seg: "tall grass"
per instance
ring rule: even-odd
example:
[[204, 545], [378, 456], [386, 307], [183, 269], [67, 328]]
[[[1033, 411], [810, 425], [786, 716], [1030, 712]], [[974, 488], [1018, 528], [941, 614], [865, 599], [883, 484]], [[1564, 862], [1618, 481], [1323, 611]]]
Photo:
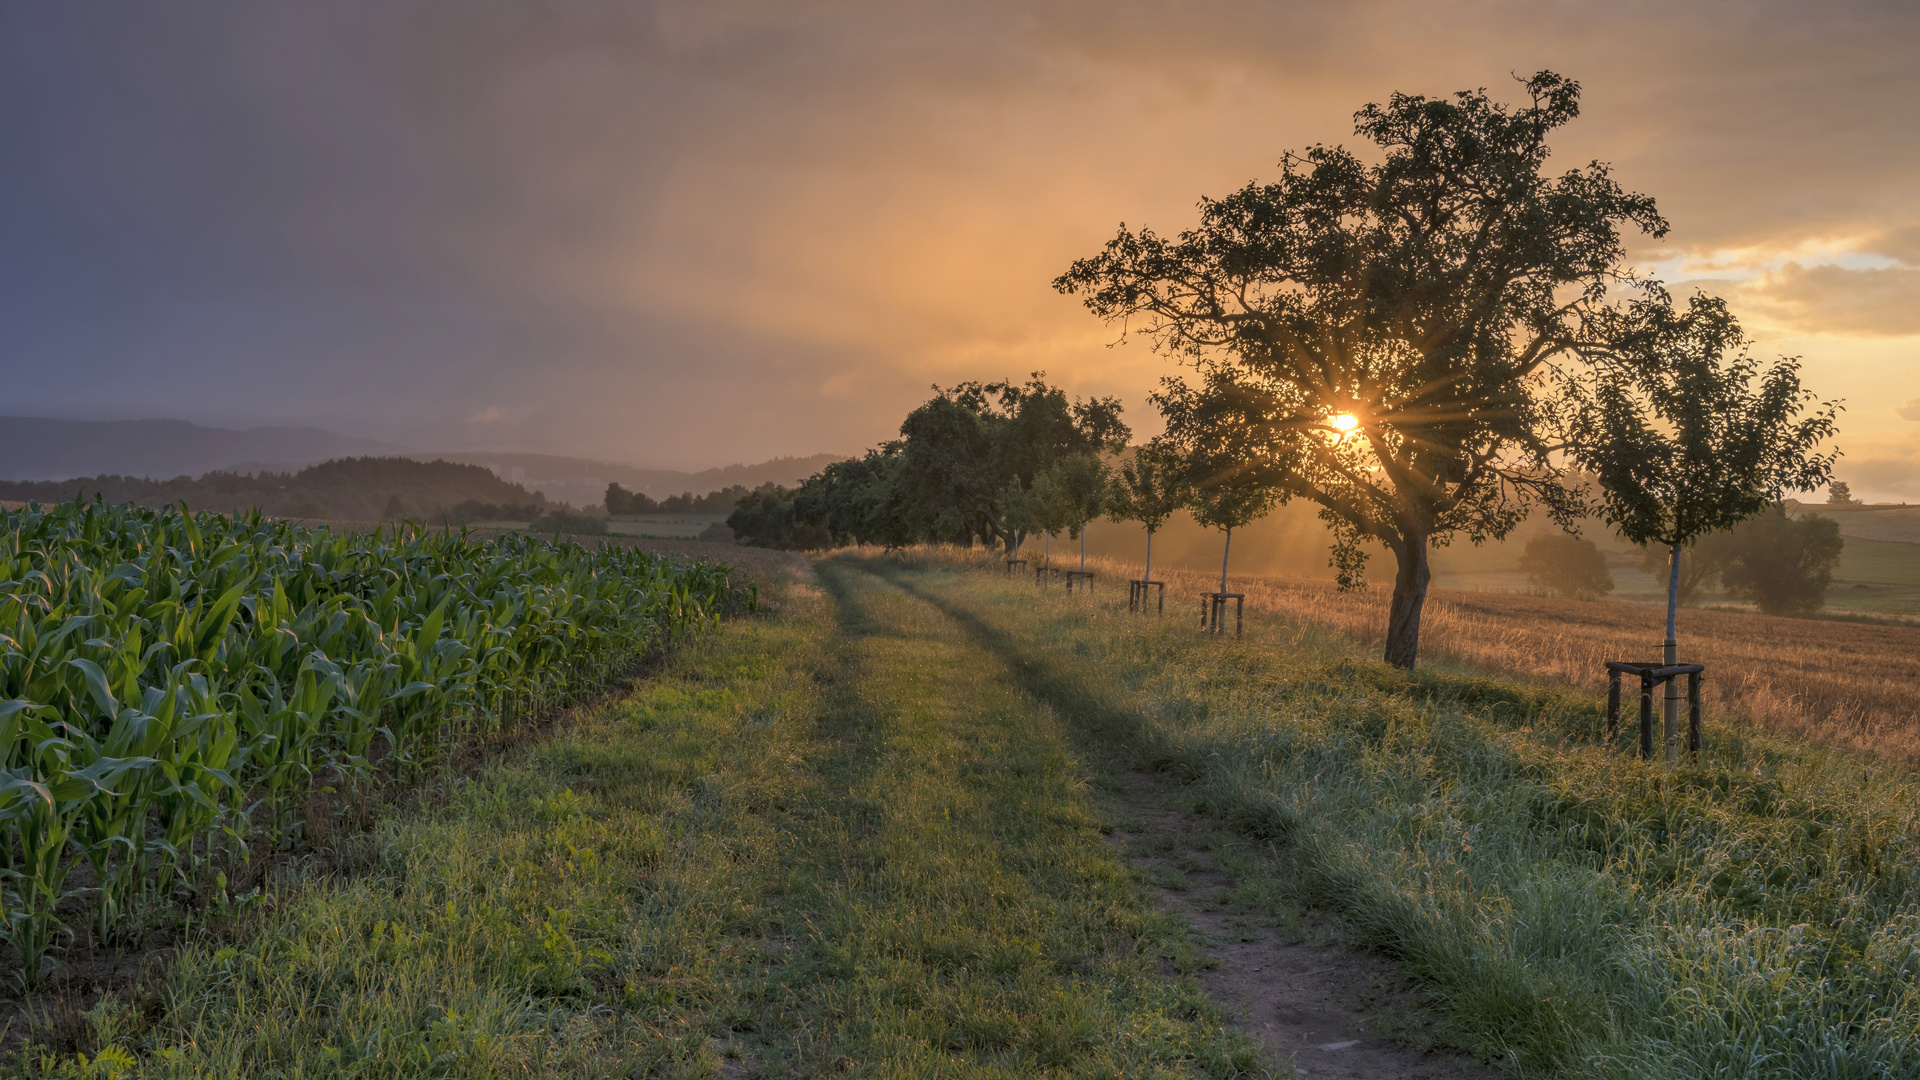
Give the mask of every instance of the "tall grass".
[[1522, 1076], [1807, 1078], [1920, 1076], [1920, 853], [1911, 840], [1920, 821], [1920, 790], [1906, 770], [1753, 728], [1721, 732], [1702, 760], [1674, 770], [1598, 744], [1601, 719], [1595, 696], [1492, 679], [1396, 671], [1371, 661], [1351, 639], [1310, 626], [1268, 626], [1239, 644], [1201, 637], [1182, 621], [1129, 616], [1117, 596], [1036, 603], [1031, 587], [937, 566], [895, 578], [943, 604], [1020, 664], [1030, 687], [1091, 732], [1133, 749], [1142, 761], [1187, 779], [1196, 809], [1292, 852], [1303, 897], [1339, 910], [1364, 936], [1428, 982], [1467, 1041]]
[[261, 520], [78, 503], [0, 512], [0, 926], [20, 974], [31, 984], [66, 934], [69, 911], [85, 908], [96, 942], [136, 938], [148, 915], [179, 898], [225, 891], [221, 867], [288, 836], [315, 783], [355, 784], [379, 769], [416, 773], [448, 739], [487, 737], [541, 708], [597, 687], [638, 653], [696, 629], [728, 605], [754, 601], [722, 565], [681, 563], [629, 550], [410, 531], [351, 536]]

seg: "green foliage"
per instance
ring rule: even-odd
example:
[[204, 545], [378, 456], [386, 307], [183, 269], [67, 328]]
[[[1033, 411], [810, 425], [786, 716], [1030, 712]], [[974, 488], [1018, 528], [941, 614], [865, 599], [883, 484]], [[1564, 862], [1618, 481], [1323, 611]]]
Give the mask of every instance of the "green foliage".
[[1613, 360], [1566, 385], [1572, 407], [1571, 440], [1575, 456], [1595, 474], [1601, 487], [1605, 519], [1634, 544], [1683, 544], [1712, 531], [1723, 530], [1777, 503], [1787, 490], [1810, 490], [1828, 482], [1837, 452], [1819, 453], [1818, 447], [1834, 434], [1835, 406], [1829, 403], [1802, 415], [1813, 395], [1800, 386], [1797, 360], [1784, 359], [1763, 370], [1747, 352], [1745, 335], [1722, 299], [1695, 295], [1684, 311], [1676, 311], [1662, 294], [1635, 303], [1613, 323]]
[[1115, 522], [1134, 521], [1141, 523], [1149, 534], [1155, 532], [1178, 510], [1187, 506], [1191, 498], [1185, 474], [1176, 451], [1162, 441], [1155, 441], [1137, 449], [1121, 463], [1108, 510], [1109, 515]]
[[897, 444], [888, 444], [859, 458], [833, 463], [805, 481], [795, 493], [795, 527], [802, 523], [824, 529], [835, 544], [875, 544], [890, 550], [914, 544], [924, 538], [923, 523], [916, 519], [904, 496], [903, 480], [906, 464]]
[[789, 550], [818, 550], [831, 546], [832, 539], [825, 528], [817, 522], [801, 522], [796, 515], [796, 490], [769, 483], [741, 498], [725, 524], [736, 541], [751, 546]]
[[1593, 541], [1559, 532], [1537, 534], [1527, 542], [1519, 563], [1519, 570], [1527, 575], [1534, 586], [1566, 598], [1601, 596], [1614, 590], [1614, 583], [1604, 555]]
[[[1122, 449], [1130, 432], [1120, 420], [1120, 404], [1109, 398], [1074, 403], [1035, 372], [1026, 384], [966, 382], [944, 390], [936, 387], [936, 396], [909, 414], [902, 426], [898, 450], [904, 465], [898, 478], [905, 511], [926, 540], [1015, 544], [999, 496], [1016, 481], [1030, 488], [1040, 475], [1071, 459]], [[1075, 490], [1068, 497], [1083, 506], [1099, 501], [1083, 490], [1077, 473], [1059, 478]]]
[[658, 514], [683, 515], [711, 515], [731, 512], [751, 492], [746, 486], [739, 484], [730, 485], [702, 495], [685, 492], [656, 501], [643, 492], [629, 492], [616, 482], [609, 484], [602, 503], [610, 515], [635, 515]]
[[1721, 576], [1732, 594], [1751, 601], [1768, 614], [1802, 614], [1820, 609], [1844, 547], [1837, 521], [1815, 515], [1792, 518], [1778, 505], [1743, 521], [1727, 535]]
[[[625, 548], [590, 549], [515, 537], [492, 541], [409, 530], [345, 536], [265, 520], [74, 503], [0, 512], [0, 934], [18, 949], [29, 982], [61, 939], [64, 913], [77, 900], [93, 915], [97, 941], [111, 942], [152, 911], [188, 894], [212, 904], [228, 900], [219, 869], [262, 841], [271, 847], [293, 830], [313, 784], [357, 784], [375, 770], [376, 743], [385, 747], [379, 768], [414, 773], [448, 740], [494, 734], [536, 710], [595, 689], [638, 654], [685, 635], [730, 607], [754, 603], [721, 566], [681, 563]], [[90, 866], [95, 886], [68, 889], [67, 875], [78, 861]]]
[[1112, 499], [1113, 480], [1110, 469], [1095, 453], [1083, 451], [1061, 457], [1047, 472], [1059, 500], [1064, 505], [1069, 521], [1067, 526], [1070, 537], [1077, 538], [1085, 524], [1101, 517], [1106, 511]]
[[1004, 544], [1010, 551], [1027, 529], [1009, 519], [1011, 503], [1031, 493], [1042, 475], [1074, 458], [1055, 482], [1065, 485], [1070, 506], [1063, 529], [1099, 515], [1098, 454], [1122, 449], [1129, 434], [1114, 398], [1072, 401], [1036, 373], [1026, 384], [968, 382], [942, 390], [908, 415], [901, 427], [902, 438], [869, 452], [864, 458], [835, 463], [807, 480], [795, 494], [795, 527], [816, 526], [838, 543], [876, 544], [891, 549], [921, 542]]
[[1506, 535], [1536, 502], [1564, 524], [1578, 512], [1551, 459], [1554, 410], [1544, 372], [1595, 342], [1596, 316], [1627, 277], [1622, 226], [1659, 237], [1668, 228], [1649, 198], [1624, 191], [1598, 162], [1549, 177], [1547, 136], [1579, 114], [1579, 85], [1547, 71], [1526, 80], [1527, 105], [1509, 111], [1482, 92], [1461, 92], [1449, 100], [1397, 95], [1357, 112], [1355, 131], [1379, 149], [1377, 164], [1336, 146], [1285, 156], [1281, 178], [1200, 203], [1198, 224], [1174, 238], [1123, 228], [1099, 255], [1076, 262], [1054, 283], [1101, 317], [1147, 333], [1158, 348], [1199, 368], [1199, 385], [1169, 378], [1157, 400], [1177, 441], [1230, 459], [1282, 499], [1310, 498], [1336, 526], [1336, 565], [1345, 581], [1357, 582], [1369, 538], [1387, 544], [1400, 562], [1386, 652], [1393, 663], [1412, 666], [1429, 545], [1460, 533], [1473, 541]]
[[603, 498], [603, 505], [609, 515], [631, 515], [656, 513], [659, 509], [659, 504], [643, 492], [630, 492], [617, 482], [611, 482], [608, 486]]

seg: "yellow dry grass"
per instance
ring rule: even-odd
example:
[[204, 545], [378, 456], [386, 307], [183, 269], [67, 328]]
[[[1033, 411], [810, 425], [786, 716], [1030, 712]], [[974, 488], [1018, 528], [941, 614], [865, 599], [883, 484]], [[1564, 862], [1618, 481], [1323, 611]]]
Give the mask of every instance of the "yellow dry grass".
[[[1705, 664], [1705, 709], [1712, 718], [1743, 720], [1785, 735], [1920, 763], [1920, 627], [1776, 617], [1741, 611], [1683, 609], [1678, 618], [1682, 660]], [[1432, 590], [1422, 616], [1421, 655], [1493, 673], [1590, 689], [1597, 698], [1605, 694], [1604, 660], [1659, 660], [1664, 636], [1664, 608], [1618, 602], [1565, 600], [1501, 593]], [[1391, 580], [1345, 595], [1327, 583], [1275, 577], [1230, 575], [1229, 591], [1245, 592], [1250, 633], [1262, 617], [1331, 629], [1377, 650], [1383, 642]], [[1156, 570], [1155, 578], [1167, 580], [1167, 617], [1199, 620], [1200, 594], [1219, 588], [1219, 574]], [[1139, 563], [1089, 558], [1103, 589], [1115, 590], [1140, 572]], [[1058, 566], [1077, 566], [1077, 561], [1055, 560]]]

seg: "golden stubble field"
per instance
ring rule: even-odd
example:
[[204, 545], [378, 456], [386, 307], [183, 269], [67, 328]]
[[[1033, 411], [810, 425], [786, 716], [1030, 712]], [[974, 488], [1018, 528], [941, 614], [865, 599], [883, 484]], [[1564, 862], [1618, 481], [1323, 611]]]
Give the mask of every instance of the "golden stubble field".
[[[1683, 608], [1678, 619], [1681, 659], [1706, 665], [1704, 692], [1710, 733], [1715, 718], [1736, 717], [1780, 733], [1856, 750], [1874, 751], [1920, 765], [1920, 627], [1777, 617], [1738, 611]], [[1664, 608], [1648, 605], [1434, 589], [1428, 595], [1422, 626], [1421, 657], [1443, 659], [1488, 671], [1590, 689], [1597, 698], [1605, 695], [1604, 660], [1658, 660], [1664, 638]], [[1390, 578], [1359, 592], [1342, 594], [1328, 583], [1274, 577], [1229, 575], [1230, 590], [1245, 592], [1251, 634], [1262, 616], [1333, 629], [1376, 648], [1382, 642], [1391, 590]], [[1218, 574], [1155, 569], [1155, 578], [1167, 580], [1167, 618], [1199, 620], [1199, 594], [1218, 588]], [[1110, 597], [1140, 572], [1139, 564], [1107, 559], [1088, 559]]]

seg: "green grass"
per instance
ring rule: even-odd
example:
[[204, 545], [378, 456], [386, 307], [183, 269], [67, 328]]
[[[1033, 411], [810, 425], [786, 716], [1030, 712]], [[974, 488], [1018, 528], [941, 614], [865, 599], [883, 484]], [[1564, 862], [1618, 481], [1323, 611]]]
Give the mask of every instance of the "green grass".
[[1192, 807], [1226, 825], [1287, 848], [1300, 876], [1289, 884], [1289, 901], [1323, 904], [1426, 982], [1446, 1010], [1454, 1035], [1521, 1076], [1830, 1078], [1920, 1076], [1920, 857], [1912, 843], [1920, 807], [1912, 777], [1865, 760], [1714, 727], [1706, 760], [1672, 771], [1597, 746], [1599, 704], [1580, 696], [1443, 673], [1404, 674], [1360, 658], [1351, 644], [1315, 632], [1258, 624], [1243, 643], [1197, 637], [1183, 620], [1130, 617], [1111, 595], [1083, 603], [930, 564], [894, 577], [955, 616], [1020, 671], [1024, 686], [1080, 729], [1187, 781]]
[[1874, 540], [1847, 536], [1827, 597], [1829, 608], [1844, 611], [1857, 611], [1882, 614], [1920, 615], [1920, 543]]
[[1016, 685], [1011, 668], [935, 608], [854, 565], [824, 565], [825, 592], [796, 589], [776, 616], [739, 620], [682, 651], [630, 694], [584, 713], [553, 738], [440, 790], [424, 810], [384, 810], [370, 831], [339, 841], [333, 858], [279, 882], [273, 893], [211, 940], [184, 948], [158, 985], [110, 1000], [91, 1014], [93, 1066], [29, 1049], [22, 1063], [29, 1074], [173, 1077], [851, 1076], [1236, 1076], [1258, 1064], [1186, 973], [1198, 962], [1176, 921], [1159, 911], [1105, 840], [1089, 769], [1075, 754], [1070, 725]]

